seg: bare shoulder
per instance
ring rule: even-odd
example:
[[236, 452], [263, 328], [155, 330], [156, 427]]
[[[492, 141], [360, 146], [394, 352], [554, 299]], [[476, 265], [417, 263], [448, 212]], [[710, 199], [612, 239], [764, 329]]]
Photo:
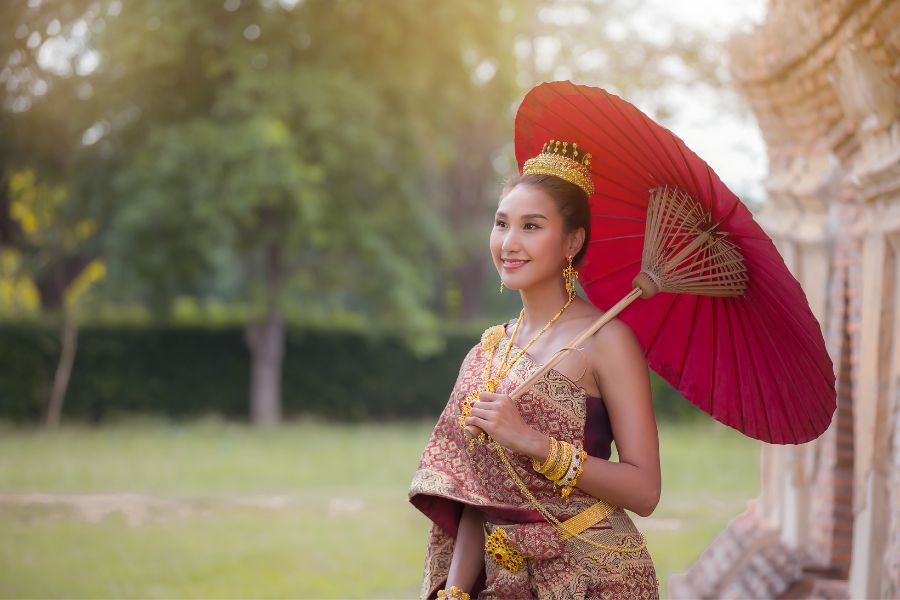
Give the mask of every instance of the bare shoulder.
[[[643, 354], [639, 340], [631, 327], [625, 322], [617, 317], [613, 317], [610, 321], [606, 323], [591, 335], [584, 343], [589, 347], [592, 356], [605, 356], [611, 353], [620, 353], [624, 351], [632, 352], [636, 350]], [[602, 316], [603, 312], [598, 310], [597, 317]]]
[[592, 369], [597, 387], [608, 402], [614, 402], [616, 397], [622, 397], [622, 387], [631, 388], [636, 385], [649, 387], [649, 369], [643, 349], [634, 331], [626, 322], [614, 317], [591, 336], [586, 342]]

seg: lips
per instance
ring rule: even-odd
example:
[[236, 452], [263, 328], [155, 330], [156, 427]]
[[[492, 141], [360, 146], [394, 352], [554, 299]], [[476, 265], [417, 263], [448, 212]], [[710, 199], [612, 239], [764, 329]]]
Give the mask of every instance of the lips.
[[516, 269], [521, 267], [531, 261], [527, 260], [511, 259], [502, 259], [502, 263], [505, 269]]

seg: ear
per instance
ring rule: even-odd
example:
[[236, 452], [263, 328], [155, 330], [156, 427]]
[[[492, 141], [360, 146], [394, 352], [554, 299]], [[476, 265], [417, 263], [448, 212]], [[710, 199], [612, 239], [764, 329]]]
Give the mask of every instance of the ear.
[[581, 248], [584, 241], [586, 233], [584, 227], [579, 227], [569, 235], [567, 250], [567, 256], [574, 256]]

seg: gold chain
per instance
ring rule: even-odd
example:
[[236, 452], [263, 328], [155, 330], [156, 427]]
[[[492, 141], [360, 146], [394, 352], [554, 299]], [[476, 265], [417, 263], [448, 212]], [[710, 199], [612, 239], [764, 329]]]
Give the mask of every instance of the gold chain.
[[[532, 494], [511, 463], [502, 446], [492, 439], [491, 441], [507, 471], [522, 493], [542, 516], [556, 528], [565, 542], [577, 540], [603, 550], [632, 553], [641, 551], [646, 545], [645, 538], [639, 546], [633, 547], [612, 546], [598, 543], [569, 528], [560, 521]], [[499, 383], [500, 379], [505, 376], [520, 357], [524, 355], [531, 346], [560, 316], [575, 298], [571, 295], [567, 302], [539, 333], [506, 365], [506, 361], [508, 357], [519, 326], [524, 319], [524, 307], [521, 311], [497, 375], [488, 381], [488, 377], [496, 350], [496, 344], [492, 346], [491, 353], [483, 372], [483, 388], [488, 391], [493, 391]], [[616, 507], [600, 500], [588, 509], [595, 516], [591, 521], [596, 522], [615, 511]], [[566, 522], [576, 527], [579, 515], [576, 516]], [[483, 431], [478, 437], [481, 441], [485, 435]], [[473, 393], [477, 399], [477, 391]]]
[[[605, 550], [621, 552], [639, 552], [647, 545], [645, 540], [638, 546], [629, 548], [618, 546], [604, 545], [587, 538], [563, 525], [556, 517], [552, 515], [528, 489], [523, 480], [519, 477], [501, 445], [494, 441], [494, 446], [507, 470], [520, 490], [545, 519], [556, 527], [562, 538], [567, 541], [577, 539], [592, 546]], [[607, 514], [614, 512], [615, 508], [611, 505], [604, 503], [611, 509]], [[604, 502], [601, 499], [598, 503]]]
[[[459, 425], [465, 429], [465, 421], [470, 414], [471, 406], [478, 400], [480, 391], [486, 391], [493, 392], [498, 386], [500, 381], [511, 369], [520, 357], [524, 355], [527, 351], [562, 314], [574, 300], [574, 296], [570, 296], [564, 305], [549, 321], [519, 352], [508, 365], [506, 363], [519, 327], [524, 320], [525, 308], [523, 307], [518, 318], [512, 335], [509, 341], [501, 364], [498, 368], [498, 373], [492, 378], [488, 379], [496, 349], [496, 345], [492, 345], [490, 357], [486, 363], [483, 373], [483, 383], [480, 389], [470, 392], [465, 398], [459, 419]], [[484, 443], [487, 438], [485, 432], [481, 431], [477, 436], [469, 439], [469, 448], [473, 447], [476, 440], [480, 443]]]

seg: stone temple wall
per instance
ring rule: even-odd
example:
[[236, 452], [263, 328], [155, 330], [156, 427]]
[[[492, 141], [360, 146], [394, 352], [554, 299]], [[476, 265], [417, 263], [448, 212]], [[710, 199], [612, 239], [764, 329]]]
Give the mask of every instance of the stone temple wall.
[[831, 427], [818, 439], [802, 445], [762, 445], [759, 496], [717, 536], [685, 573], [672, 576], [667, 583], [671, 598], [900, 598], [900, 0], [770, 0], [765, 22], [730, 41], [731, 71], [738, 89], [756, 116], [768, 149], [767, 203], [757, 217], [804, 289], [814, 314], [818, 317], [837, 373], [838, 407]]

